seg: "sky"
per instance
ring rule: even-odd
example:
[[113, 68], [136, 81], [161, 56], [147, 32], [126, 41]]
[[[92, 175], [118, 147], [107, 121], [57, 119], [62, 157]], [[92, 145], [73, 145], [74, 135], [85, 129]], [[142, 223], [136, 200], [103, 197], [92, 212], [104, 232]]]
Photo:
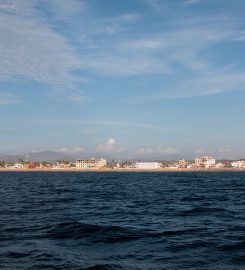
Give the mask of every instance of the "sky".
[[245, 158], [245, 127], [244, 123], [245, 107], [245, 19], [244, 15], [245, 0], [128, 0], [119, 1], [111, 0], [0, 0], [0, 153], [21, 153], [50, 150], [80, 156], [89, 155], [101, 157], [110, 156], [119, 158], [158, 159], [192, 158], [206, 154], [221, 158]]

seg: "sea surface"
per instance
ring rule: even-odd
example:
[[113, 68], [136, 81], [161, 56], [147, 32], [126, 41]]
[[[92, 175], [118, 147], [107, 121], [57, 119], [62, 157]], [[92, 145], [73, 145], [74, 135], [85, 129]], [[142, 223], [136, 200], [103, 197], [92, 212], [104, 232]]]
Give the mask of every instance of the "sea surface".
[[192, 269], [226, 270], [245, 269], [245, 173], [129, 173], [77, 173], [63, 172], [58, 173], [42, 172], [0, 172], [0, 269], [66, 269], [70, 270], [77, 269]]

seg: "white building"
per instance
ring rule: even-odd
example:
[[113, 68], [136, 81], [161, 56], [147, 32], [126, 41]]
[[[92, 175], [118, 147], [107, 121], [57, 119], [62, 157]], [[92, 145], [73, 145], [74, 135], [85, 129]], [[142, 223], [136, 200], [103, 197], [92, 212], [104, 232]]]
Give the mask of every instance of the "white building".
[[216, 168], [224, 168], [226, 166], [222, 163], [220, 162], [216, 164], [215, 167]]
[[98, 169], [104, 167], [107, 163], [107, 161], [106, 160], [101, 158], [102, 159], [98, 159], [92, 158], [88, 160], [77, 160], [76, 163], [76, 168], [83, 169], [88, 169], [93, 168]]
[[245, 168], [245, 161], [243, 160], [239, 161], [236, 161], [231, 163], [231, 166], [234, 168]]
[[181, 168], [187, 168], [188, 162], [186, 160], [182, 159], [183, 160], [179, 160], [178, 163], [178, 167]]
[[162, 164], [158, 162], [138, 162], [135, 164], [135, 168], [138, 169], [158, 169], [162, 167]]
[[16, 163], [13, 165], [13, 169], [23, 169], [24, 167], [24, 165], [20, 163]]
[[196, 158], [195, 159], [195, 165], [198, 167], [206, 168], [210, 168], [215, 166], [216, 161], [213, 157], [209, 156], [202, 156], [204, 157]]

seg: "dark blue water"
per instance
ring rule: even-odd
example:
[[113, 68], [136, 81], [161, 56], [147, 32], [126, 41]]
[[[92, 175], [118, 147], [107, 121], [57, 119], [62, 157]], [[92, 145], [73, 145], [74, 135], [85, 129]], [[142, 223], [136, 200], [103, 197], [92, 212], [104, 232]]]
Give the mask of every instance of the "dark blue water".
[[239, 173], [9, 173], [0, 173], [0, 269], [186, 269], [245, 269], [245, 173]]

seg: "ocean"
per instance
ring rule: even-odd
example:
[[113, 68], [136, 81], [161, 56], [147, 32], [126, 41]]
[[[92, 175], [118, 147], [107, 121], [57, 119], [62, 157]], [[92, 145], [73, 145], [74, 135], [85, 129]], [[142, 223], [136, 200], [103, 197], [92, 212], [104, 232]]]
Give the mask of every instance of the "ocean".
[[212, 173], [142, 173], [138, 172], [126, 173], [111, 173], [31, 172], [0, 172], [0, 269], [69, 269], [103, 269], [187, 269], [232, 270], [245, 269], [245, 173], [240, 172]]

